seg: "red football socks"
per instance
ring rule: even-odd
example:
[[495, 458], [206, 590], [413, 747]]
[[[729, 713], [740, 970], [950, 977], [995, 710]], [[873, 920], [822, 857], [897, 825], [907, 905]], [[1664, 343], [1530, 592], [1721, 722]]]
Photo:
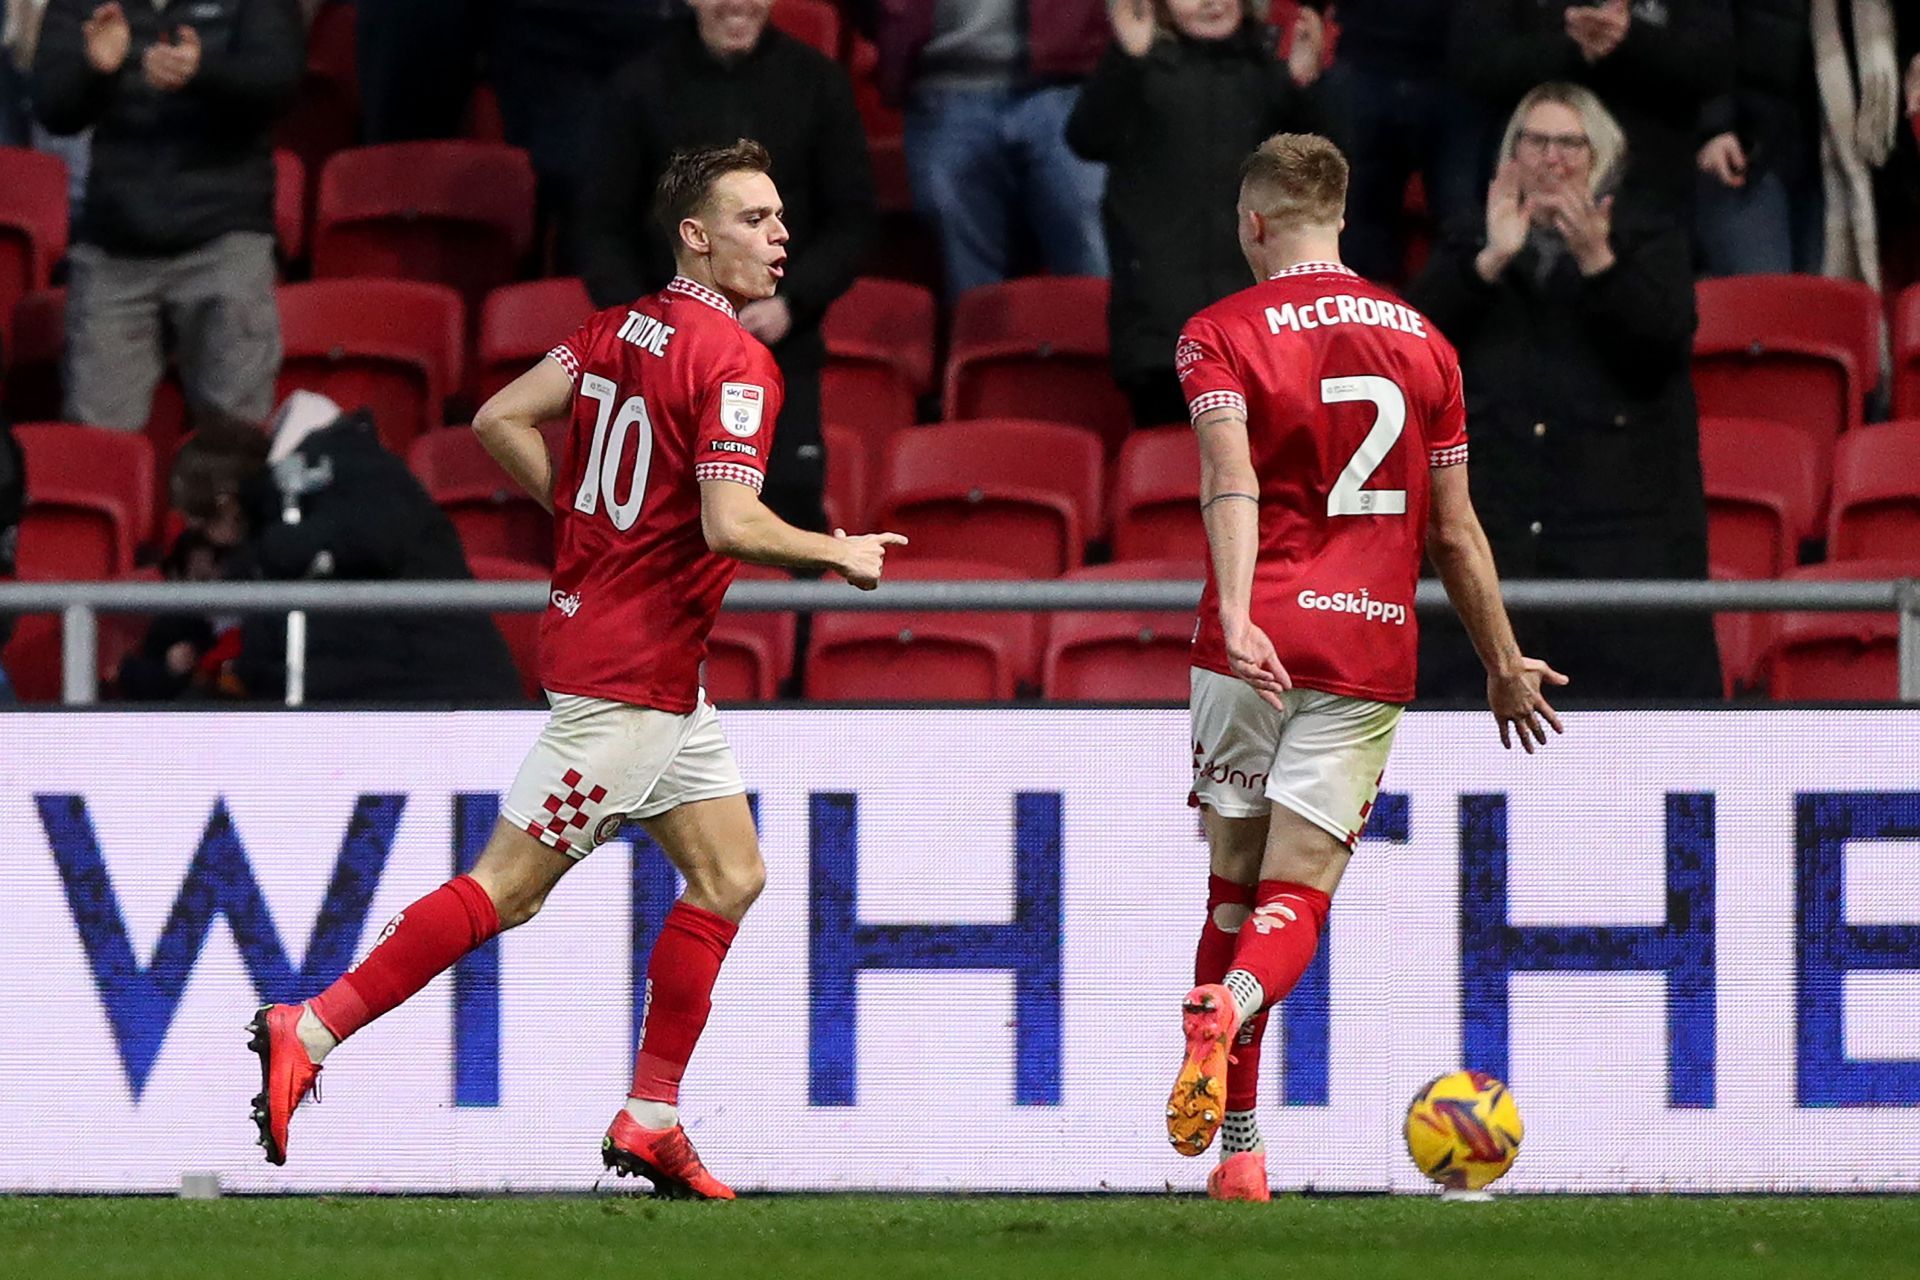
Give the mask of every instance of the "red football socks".
[[1254, 914], [1240, 932], [1231, 968], [1247, 972], [1259, 982], [1268, 1008], [1287, 997], [1313, 959], [1331, 900], [1322, 890], [1296, 882], [1264, 880], [1258, 884]]
[[[1220, 928], [1215, 919], [1215, 909], [1224, 905], [1238, 905], [1251, 909], [1256, 905], [1257, 885], [1245, 885], [1211, 874], [1208, 883], [1208, 912], [1196, 950], [1195, 985], [1219, 983], [1233, 965], [1240, 931], [1230, 933]], [[1228, 1074], [1227, 1106], [1229, 1111], [1251, 1111], [1257, 1104], [1261, 1056], [1268, 1011], [1263, 1009], [1245, 1021], [1235, 1039]]]
[[405, 1001], [467, 953], [500, 932], [499, 916], [487, 891], [471, 876], [460, 875], [402, 910], [385, 927], [365, 958], [306, 1005], [335, 1038], [342, 1040]]
[[648, 962], [643, 1029], [630, 1094], [632, 1098], [675, 1105], [684, 1072], [710, 1013], [712, 987], [739, 926], [731, 921], [681, 900], [669, 911]]

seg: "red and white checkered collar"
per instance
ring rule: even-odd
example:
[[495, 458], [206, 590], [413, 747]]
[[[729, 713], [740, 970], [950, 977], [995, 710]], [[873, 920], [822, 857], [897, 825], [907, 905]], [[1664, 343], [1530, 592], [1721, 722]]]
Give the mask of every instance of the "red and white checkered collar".
[[1297, 264], [1274, 273], [1268, 279], [1272, 280], [1301, 275], [1327, 273], [1354, 276], [1358, 274], [1342, 264], [1322, 261], [1310, 261]]
[[738, 320], [735, 308], [723, 295], [685, 276], [676, 276], [665, 289], [666, 293], [684, 296], [703, 303], [719, 311], [731, 319]]

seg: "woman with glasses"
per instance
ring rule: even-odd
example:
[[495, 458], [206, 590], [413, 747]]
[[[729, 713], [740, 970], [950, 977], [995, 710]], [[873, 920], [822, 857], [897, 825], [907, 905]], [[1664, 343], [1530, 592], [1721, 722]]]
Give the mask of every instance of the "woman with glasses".
[[[1448, 231], [1408, 297], [1459, 349], [1475, 460], [1472, 494], [1504, 578], [1705, 578], [1707, 569], [1705, 510], [1689, 364], [1695, 319], [1687, 229], [1620, 186], [1628, 156], [1622, 128], [1590, 90], [1556, 82], [1526, 93], [1508, 122], [1483, 216]], [[1708, 616], [1596, 615], [1520, 616], [1522, 646], [1579, 677], [1566, 696], [1601, 700], [1718, 697], [1721, 680]], [[1423, 630], [1422, 695], [1478, 697], [1483, 676], [1457, 621], [1439, 618]]]

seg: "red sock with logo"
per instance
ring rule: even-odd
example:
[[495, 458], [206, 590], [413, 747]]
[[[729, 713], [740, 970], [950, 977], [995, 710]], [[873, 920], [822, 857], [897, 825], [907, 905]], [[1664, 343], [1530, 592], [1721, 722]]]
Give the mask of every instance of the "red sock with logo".
[[365, 957], [324, 992], [308, 1001], [306, 1005], [335, 1038], [342, 1040], [405, 1001], [473, 949], [501, 931], [497, 910], [486, 890], [470, 876], [461, 875], [406, 907], [387, 924]]
[[669, 911], [648, 963], [642, 1037], [630, 1092], [632, 1098], [675, 1105], [682, 1077], [711, 1010], [711, 990], [739, 926], [714, 913], [680, 901]]
[[1314, 956], [1330, 903], [1327, 893], [1297, 882], [1262, 880], [1257, 887], [1255, 912], [1239, 934], [1231, 968], [1247, 972], [1260, 983], [1267, 1009], [1283, 1000], [1295, 986]]
[[[1195, 984], [1219, 983], [1233, 963], [1240, 930], [1229, 932], [1219, 927], [1214, 909], [1227, 904], [1254, 908], [1258, 886], [1241, 884], [1212, 874], [1208, 882], [1208, 912], [1196, 951]], [[1230, 1111], [1249, 1111], [1256, 1107], [1262, 1047], [1268, 1012], [1264, 1009], [1245, 1022], [1236, 1037], [1228, 1072], [1227, 1106]]]

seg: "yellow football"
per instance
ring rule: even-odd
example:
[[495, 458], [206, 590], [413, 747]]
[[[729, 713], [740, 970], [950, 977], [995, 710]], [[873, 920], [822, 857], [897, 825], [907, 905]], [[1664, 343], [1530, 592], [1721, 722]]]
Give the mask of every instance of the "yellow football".
[[1408, 1108], [1404, 1133], [1413, 1163], [1433, 1181], [1450, 1189], [1480, 1190], [1506, 1173], [1514, 1162], [1523, 1136], [1523, 1122], [1512, 1095], [1503, 1082], [1479, 1071], [1460, 1070], [1433, 1080], [1422, 1089]]

